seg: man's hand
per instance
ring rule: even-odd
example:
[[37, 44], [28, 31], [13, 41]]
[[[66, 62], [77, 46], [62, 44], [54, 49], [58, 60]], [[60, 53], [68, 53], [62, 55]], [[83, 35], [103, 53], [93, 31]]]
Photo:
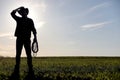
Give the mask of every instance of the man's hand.
[[33, 41], [37, 41], [37, 37], [35, 32], [34, 35], [33, 33], [34, 37]]
[[12, 11], [16, 12], [25, 7], [22, 6], [18, 8]]
[[33, 42], [37, 42], [37, 38], [35, 37], [34, 36]]
[[18, 9], [19, 10], [25, 7], [22, 6], [16, 9]]

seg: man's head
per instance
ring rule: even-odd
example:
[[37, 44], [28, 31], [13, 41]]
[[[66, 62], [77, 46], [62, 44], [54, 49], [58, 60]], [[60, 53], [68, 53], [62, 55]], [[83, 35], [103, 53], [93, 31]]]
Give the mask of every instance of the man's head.
[[27, 16], [29, 12], [28, 8], [21, 7], [18, 12], [22, 17], [26, 17]]

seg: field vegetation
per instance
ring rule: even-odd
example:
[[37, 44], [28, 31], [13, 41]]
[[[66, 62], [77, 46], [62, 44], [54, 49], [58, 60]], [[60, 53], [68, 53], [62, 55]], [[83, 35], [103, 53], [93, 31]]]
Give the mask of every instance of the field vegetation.
[[[37, 58], [33, 58], [33, 63], [34, 69], [36, 80], [120, 80], [120, 57], [35, 57]], [[1, 57], [0, 60], [0, 80], [10, 80], [7, 78], [9, 78], [13, 71], [15, 63], [15, 58], [7, 58]], [[23, 80], [27, 74], [27, 65], [26, 58], [22, 58], [21, 60], [20, 71], [20, 79]]]

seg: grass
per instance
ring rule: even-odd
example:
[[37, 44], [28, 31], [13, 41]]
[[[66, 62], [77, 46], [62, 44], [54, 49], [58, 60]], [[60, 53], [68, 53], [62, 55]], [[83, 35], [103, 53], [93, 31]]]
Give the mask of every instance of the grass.
[[[36, 79], [37, 77], [37, 80], [70, 80], [119, 80], [120, 78], [120, 57], [35, 57], [37, 58], [33, 58], [33, 63]], [[13, 71], [15, 63], [15, 58], [0, 58], [0, 80], [8, 80], [9, 75], [10, 76]], [[27, 67], [26, 58], [21, 58], [20, 72], [20, 76], [21, 80], [23, 80], [27, 73]]]

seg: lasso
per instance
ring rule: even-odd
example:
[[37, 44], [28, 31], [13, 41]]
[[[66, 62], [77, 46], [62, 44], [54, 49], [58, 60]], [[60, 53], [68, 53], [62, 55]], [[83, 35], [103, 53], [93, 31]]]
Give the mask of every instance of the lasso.
[[32, 47], [33, 56], [36, 57], [37, 55], [38, 50], [39, 52], [38, 44], [37, 40], [33, 40]]

